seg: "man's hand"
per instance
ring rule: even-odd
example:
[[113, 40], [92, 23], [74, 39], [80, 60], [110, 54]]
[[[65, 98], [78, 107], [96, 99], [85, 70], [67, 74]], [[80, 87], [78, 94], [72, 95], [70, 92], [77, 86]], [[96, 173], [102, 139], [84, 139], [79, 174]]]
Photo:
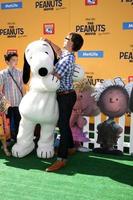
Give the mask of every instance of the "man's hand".
[[51, 74], [54, 75], [56, 78], [57, 76], [57, 80], [58, 78], [60, 81], [61, 77], [58, 73], [54, 72]]
[[56, 76], [49, 74], [47, 77], [46, 79], [45, 77], [44, 84], [47, 89], [47, 91], [57, 91], [55, 90], [59, 89], [60, 85], [60, 81]]
[[49, 39], [45, 38], [40, 37], [42, 38], [39, 39], [47, 42], [50, 44], [51, 44], [51, 41]]

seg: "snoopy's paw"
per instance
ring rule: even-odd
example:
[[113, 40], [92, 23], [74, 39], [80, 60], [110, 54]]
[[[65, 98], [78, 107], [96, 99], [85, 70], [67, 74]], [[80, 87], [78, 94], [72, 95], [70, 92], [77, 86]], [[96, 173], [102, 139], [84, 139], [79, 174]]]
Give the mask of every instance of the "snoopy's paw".
[[48, 158], [52, 158], [54, 155], [54, 149], [52, 148], [39, 148], [38, 146], [37, 152], [37, 156], [40, 158], [44, 158], [44, 159]]
[[27, 155], [33, 151], [35, 145], [34, 144], [34, 143], [30, 145], [29, 145], [26, 147], [21, 145], [17, 143], [12, 147], [12, 155], [15, 157], [21, 158]]

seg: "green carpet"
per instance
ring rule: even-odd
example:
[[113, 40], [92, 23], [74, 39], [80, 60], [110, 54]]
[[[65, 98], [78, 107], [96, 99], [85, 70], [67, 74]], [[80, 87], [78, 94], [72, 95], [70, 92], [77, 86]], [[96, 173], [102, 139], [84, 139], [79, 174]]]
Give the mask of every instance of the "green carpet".
[[0, 150], [0, 200], [133, 200], [133, 157], [127, 156], [127, 155], [119, 157], [111, 156], [100, 155], [92, 153], [78, 153], [70, 158], [68, 166], [57, 173], [50, 173], [44, 172], [44, 169], [50, 165], [55, 159], [46, 160], [38, 159], [36, 156], [35, 152], [25, 158], [19, 159], [13, 157], [9, 158], [5, 157]]

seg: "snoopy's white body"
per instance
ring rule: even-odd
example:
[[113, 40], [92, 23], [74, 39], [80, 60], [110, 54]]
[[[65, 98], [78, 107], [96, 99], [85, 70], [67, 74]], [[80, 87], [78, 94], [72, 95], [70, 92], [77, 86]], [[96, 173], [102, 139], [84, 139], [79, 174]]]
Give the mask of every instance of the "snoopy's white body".
[[[34, 131], [36, 124], [40, 123], [41, 127], [40, 138], [38, 142], [37, 156], [43, 158], [48, 158], [53, 157], [54, 153], [54, 147], [53, 149], [54, 139], [54, 130], [56, 126], [58, 119], [59, 114], [58, 113], [58, 106], [56, 98], [56, 91], [59, 87], [60, 83], [58, 79], [51, 74], [53, 67], [52, 52], [49, 46], [44, 48], [44, 52], [42, 52], [42, 47], [43, 41], [38, 41], [38, 43], [32, 43], [36, 45], [33, 49], [35, 52], [35, 47], [37, 47], [37, 52], [33, 53], [31, 48], [30, 54], [27, 52], [26, 57], [28, 53], [32, 57], [32, 61], [29, 60], [29, 56], [26, 58], [30, 64], [31, 68], [32, 75], [30, 83], [30, 89], [28, 93], [23, 97], [19, 107], [21, 118], [17, 139], [17, 143], [13, 146], [12, 151], [13, 156], [18, 157], [23, 157], [30, 153], [34, 148], [34, 141], [33, 143], [34, 135]], [[39, 76], [39, 70], [44, 67], [48, 71], [47, 75], [43, 76]], [[39, 53], [39, 44], [41, 46], [41, 50]], [[45, 54], [46, 49], [50, 55]]]
[[[56, 100], [55, 102], [56, 96], [56, 95], [52, 93], [39, 93], [35, 91], [30, 91], [25, 95], [20, 104], [19, 108], [21, 115], [29, 120], [34, 121], [32, 122], [43, 123], [54, 123], [58, 116], [58, 106]], [[32, 99], [31, 97], [32, 95]], [[32, 104], [32, 108], [31, 106]]]

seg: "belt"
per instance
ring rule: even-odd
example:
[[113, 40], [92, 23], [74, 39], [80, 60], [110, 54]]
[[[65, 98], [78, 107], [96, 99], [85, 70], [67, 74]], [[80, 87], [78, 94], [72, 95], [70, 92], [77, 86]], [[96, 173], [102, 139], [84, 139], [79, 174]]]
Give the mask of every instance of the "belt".
[[75, 92], [76, 91], [72, 89], [72, 90], [63, 91], [59, 92], [57, 92], [57, 95], [61, 95], [68, 94]]

